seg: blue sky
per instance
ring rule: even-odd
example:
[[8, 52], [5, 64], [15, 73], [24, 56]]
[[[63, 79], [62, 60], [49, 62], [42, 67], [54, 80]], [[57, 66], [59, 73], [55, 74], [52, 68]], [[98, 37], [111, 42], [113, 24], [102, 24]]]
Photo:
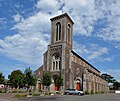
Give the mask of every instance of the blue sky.
[[0, 0], [0, 71], [5, 75], [6, 79], [8, 75], [14, 70], [20, 69], [20, 70], [24, 71], [26, 67], [30, 67], [33, 71], [43, 64], [43, 54], [47, 49], [47, 45], [49, 44], [51, 31], [50, 28], [50, 18], [65, 12], [68, 13], [73, 20], [75, 24], [74, 23], [73, 42], [73, 50], [102, 72], [103, 73], [107, 73], [112, 75], [116, 79], [120, 82], [120, 24], [120, 0], [64, 0]]

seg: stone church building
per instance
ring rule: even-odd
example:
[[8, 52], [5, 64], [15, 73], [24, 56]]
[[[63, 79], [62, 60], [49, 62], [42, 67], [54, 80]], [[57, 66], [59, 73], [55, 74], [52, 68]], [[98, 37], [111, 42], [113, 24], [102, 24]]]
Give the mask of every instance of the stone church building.
[[72, 48], [73, 46], [73, 42], [72, 38], [73, 34], [73, 27], [74, 23], [67, 13], [64, 13], [64, 14], [51, 18], [51, 41], [46, 52], [44, 54], [44, 62], [42, 66], [35, 71], [35, 75], [37, 79], [37, 89], [39, 90], [44, 88], [42, 84], [41, 83], [41, 78], [44, 72], [46, 71], [50, 71], [51, 73], [52, 83], [50, 86], [50, 91], [57, 91], [58, 89], [54, 81], [56, 76], [61, 74], [63, 78], [63, 86], [61, 90], [63, 91], [66, 89], [70, 88], [74, 88], [78, 90], [87, 91], [91, 92], [91, 91], [95, 92], [93, 93], [103, 91], [107, 92], [107, 81], [103, 80], [100, 76], [100, 71], [93, 66], [85, 60], [75, 52], [74, 52]]

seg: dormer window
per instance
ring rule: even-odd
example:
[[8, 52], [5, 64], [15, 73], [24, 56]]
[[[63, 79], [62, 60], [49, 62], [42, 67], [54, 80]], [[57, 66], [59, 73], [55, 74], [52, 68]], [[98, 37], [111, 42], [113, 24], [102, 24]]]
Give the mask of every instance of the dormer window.
[[61, 39], [61, 25], [59, 21], [56, 25], [56, 41], [62, 40]]

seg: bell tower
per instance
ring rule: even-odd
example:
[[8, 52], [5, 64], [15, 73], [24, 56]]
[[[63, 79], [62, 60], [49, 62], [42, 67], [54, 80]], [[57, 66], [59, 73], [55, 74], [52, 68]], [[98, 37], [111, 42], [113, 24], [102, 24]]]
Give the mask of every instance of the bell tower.
[[74, 23], [73, 22], [67, 13], [64, 13], [64, 14], [54, 17], [50, 19], [51, 21], [51, 43], [49, 44], [54, 45], [52, 44], [56, 45], [54, 44], [66, 43], [67, 47], [70, 47], [68, 48], [72, 49], [72, 39], [73, 29], [73, 25]]
[[[51, 72], [52, 80], [53, 82], [51, 86], [51, 90], [53, 90], [53, 91], [57, 89], [56, 85], [55, 84], [55, 77], [56, 79], [57, 75], [61, 75], [63, 78], [64, 86], [62, 87], [69, 87], [71, 83], [70, 82], [70, 75], [69, 71], [70, 73], [71, 63], [71, 57], [72, 43], [73, 27], [74, 22], [73, 24], [73, 22], [67, 13], [63, 13], [62, 15], [56, 16], [50, 19], [51, 21], [51, 40], [49, 46], [48, 44], [48, 49], [46, 53], [44, 55], [44, 61], [43, 70], [45, 71], [47, 70]], [[53, 89], [54, 88], [56, 89]]]

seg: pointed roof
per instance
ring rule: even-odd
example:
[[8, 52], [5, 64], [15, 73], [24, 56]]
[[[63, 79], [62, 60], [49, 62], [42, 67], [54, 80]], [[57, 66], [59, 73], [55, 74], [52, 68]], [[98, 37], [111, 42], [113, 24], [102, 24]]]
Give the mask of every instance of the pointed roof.
[[65, 17], [67, 17], [72, 23], [73, 25], [74, 23], [70, 17], [67, 13], [63, 13], [63, 14], [56, 16], [50, 19], [52, 21]]

